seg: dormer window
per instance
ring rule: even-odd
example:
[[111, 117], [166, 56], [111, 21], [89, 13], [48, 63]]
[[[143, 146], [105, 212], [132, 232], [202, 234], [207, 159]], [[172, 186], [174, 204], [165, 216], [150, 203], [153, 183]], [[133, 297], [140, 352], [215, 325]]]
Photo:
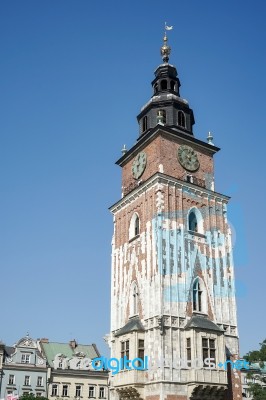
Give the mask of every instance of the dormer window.
[[182, 127], [185, 127], [185, 115], [183, 111], [178, 111], [178, 125]]
[[30, 354], [25, 354], [25, 353], [21, 355], [21, 363], [25, 364], [29, 364], [30, 362]]

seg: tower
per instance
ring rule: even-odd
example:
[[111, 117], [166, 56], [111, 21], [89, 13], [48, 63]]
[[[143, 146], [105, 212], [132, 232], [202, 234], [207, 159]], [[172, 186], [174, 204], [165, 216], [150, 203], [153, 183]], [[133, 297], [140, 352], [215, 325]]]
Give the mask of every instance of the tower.
[[155, 78], [152, 82], [153, 94], [150, 100], [146, 103], [137, 117], [139, 125], [139, 136], [132, 148], [127, 151], [123, 148], [123, 156], [115, 163], [122, 168], [122, 198], [111, 207], [114, 223], [114, 232], [112, 242], [111, 323], [110, 341], [111, 357], [132, 359], [147, 356], [149, 365], [146, 370], [127, 369], [124, 365], [118, 374], [110, 375], [110, 400], [127, 399], [168, 400], [241, 398], [241, 385], [238, 373], [232, 369], [218, 368], [217, 363], [238, 358], [238, 338], [231, 234], [227, 219], [227, 204], [230, 198], [215, 191], [213, 157], [220, 149], [213, 145], [211, 133], [205, 143], [193, 135], [194, 116], [188, 102], [180, 96], [180, 83], [176, 68], [169, 63], [170, 49], [165, 33], [161, 50], [163, 62], [155, 71]]

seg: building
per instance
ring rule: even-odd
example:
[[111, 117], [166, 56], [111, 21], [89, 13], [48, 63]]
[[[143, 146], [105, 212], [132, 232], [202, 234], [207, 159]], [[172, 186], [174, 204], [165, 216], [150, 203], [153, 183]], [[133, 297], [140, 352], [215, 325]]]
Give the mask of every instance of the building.
[[32, 393], [37, 396], [46, 396], [47, 392], [46, 393], [47, 371], [46, 360], [42, 354], [38, 342], [27, 335], [27, 336], [21, 339], [13, 346], [6, 346], [2, 344], [0, 346], [0, 370], [1, 374], [0, 381], [1, 388], [0, 393], [0, 398], [4, 398], [9, 394], [19, 395], [20, 396], [24, 394]]
[[[120, 372], [110, 378], [110, 400], [139, 399], [152, 400], [221, 399], [225, 398], [236, 400], [242, 398], [240, 372], [218, 368], [217, 363], [237, 359], [239, 352], [231, 233], [227, 218], [227, 206], [229, 197], [215, 191], [214, 156], [220, 149], [214, 145], [210, 132], [206, 142], [196, 138], [193, 133], [194, 115], [188, 103], [180, 94], [180, 81], [175, 67], [169, 63], [170, 50], [166, 33], [161, 51], [163, 63], [157, 67], [152, 84], [153, 96], [142, 108], [137, 118], [139, 125], [139, 136], [135, 144], [128, 151], [124, 148], [120, 159], [115, 163], [122, 168], [122, 198], [109, 208], [113, 215], [114, 229], [112, 243], [111, 330], [109, 337], [111, 357], [129, 359], [148, 357], [149, 367], [144, 370], [130, 369], [122, 365]], [[202, 362], [209, 358], [215, 359], [214, 367]]]
[[108, 372], [103, 370], [95, 370], [91, 363], [94, 358], [101, 357], [95, 344], [89, 345], [82, 345], [77, 343], [76, 340], [72, 340], [68, 343], [63, 343], [51, 342], [47, 339], [40, 339], [42, 351], [46, 358], [48, 367], [47, 382], [48, 386], [47, 390], [49, 399], [61, 398], [76, 399], [86, 399], [90, 398], [97, 399], [108, 399]]
[[245, 398], [248, 400], [252, 400], [252, 395], [250, 392], [249, 388], [249, 384], [259, 384], [265, 391], [266, 389], [266, 367], [265, 362], [263, 367], [258, 363], [251, 363], [249, 369], [245, 369], [241, 370], [241, 376], [242, 392], [243, 398]]

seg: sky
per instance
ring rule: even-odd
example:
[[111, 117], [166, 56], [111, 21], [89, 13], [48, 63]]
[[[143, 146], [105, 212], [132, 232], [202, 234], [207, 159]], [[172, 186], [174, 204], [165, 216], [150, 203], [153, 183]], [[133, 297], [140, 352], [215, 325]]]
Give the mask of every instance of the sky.
[[115, 164], [125, 143], [129, 149], [139, 136], [136, 116], [152, 94], [150, 83], [155, 69], [161, 63], [160, 52], [165, 21], [175, 27], [169, 34], [169, 43], [172, 48], [170, 62], [176, 66], [181, 82], [181, 96], [189, 101], [195, 117], [194, 135], [205, 141], [209, 129], [213, 133], [214, 143], [222, 149], [215, 158], [216, 190], [232, 197], [229, 208], [230, 219], [235, 235], [235, 265], [240, 346], [241, 355], [256, 348], [266, 337], [265, 298], [265, 225], [262, 217], [265, 210], [265, 150], [266, 36], [265, 20], [266, 4], [264, 0], [180, 1], [137, 0], [133, 1], [45, 0], [1, 0], [0, 5], [0, 111], [0, 258], [1, 308], [0, 339], [10, 346], [28, 333], [34, 338], [47, 337], [51, 341], [66, 342], [74, 338], [80, 343], [96, 343], [102, 353], [109, 353], [102, 337], [109, 332], [112, 217], [108, 208], [121, 197], [121, 171]]

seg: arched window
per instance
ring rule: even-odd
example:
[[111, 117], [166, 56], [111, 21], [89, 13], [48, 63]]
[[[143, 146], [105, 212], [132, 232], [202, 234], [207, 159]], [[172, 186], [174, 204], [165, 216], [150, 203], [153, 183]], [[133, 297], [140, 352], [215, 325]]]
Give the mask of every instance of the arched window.
[[203, 312], [203, 293], [200, 281], [198, 280], [200, 279], [196, 279], [193, 285], [193, 311]]
[[185, 127], [185, 115], [183, 111], [178, 111], [178, 125], [182, 127]]
[[174, 92], [175, 86], [175, 81], [171, 80], [170, 85], [171, 90], [173, 90]]
[[165, 79], [161, 81], [161, 90], [167, 90], [167, 79], [166, 81]]
[[158, 110], [157, 113], [157, 124], [159, 124], [164, 125], [166, 122], [166, 111], [161, 109], [162, 110]]
[[191, 211], [189, 215], [189, 230], [194, 232], [198, 232], [198, 223], [197, 218], [194, 211]]
[[134, 213], [131, 219], [129, 229], [129, 240], [133, 239], [139, 235], [140, 231], [140, 221], [139, 217], [137, 213]]
[[144, 116], [143, 120], [142, 118], [142, 132], [145, 132], [147, 129], [147, 116]]

